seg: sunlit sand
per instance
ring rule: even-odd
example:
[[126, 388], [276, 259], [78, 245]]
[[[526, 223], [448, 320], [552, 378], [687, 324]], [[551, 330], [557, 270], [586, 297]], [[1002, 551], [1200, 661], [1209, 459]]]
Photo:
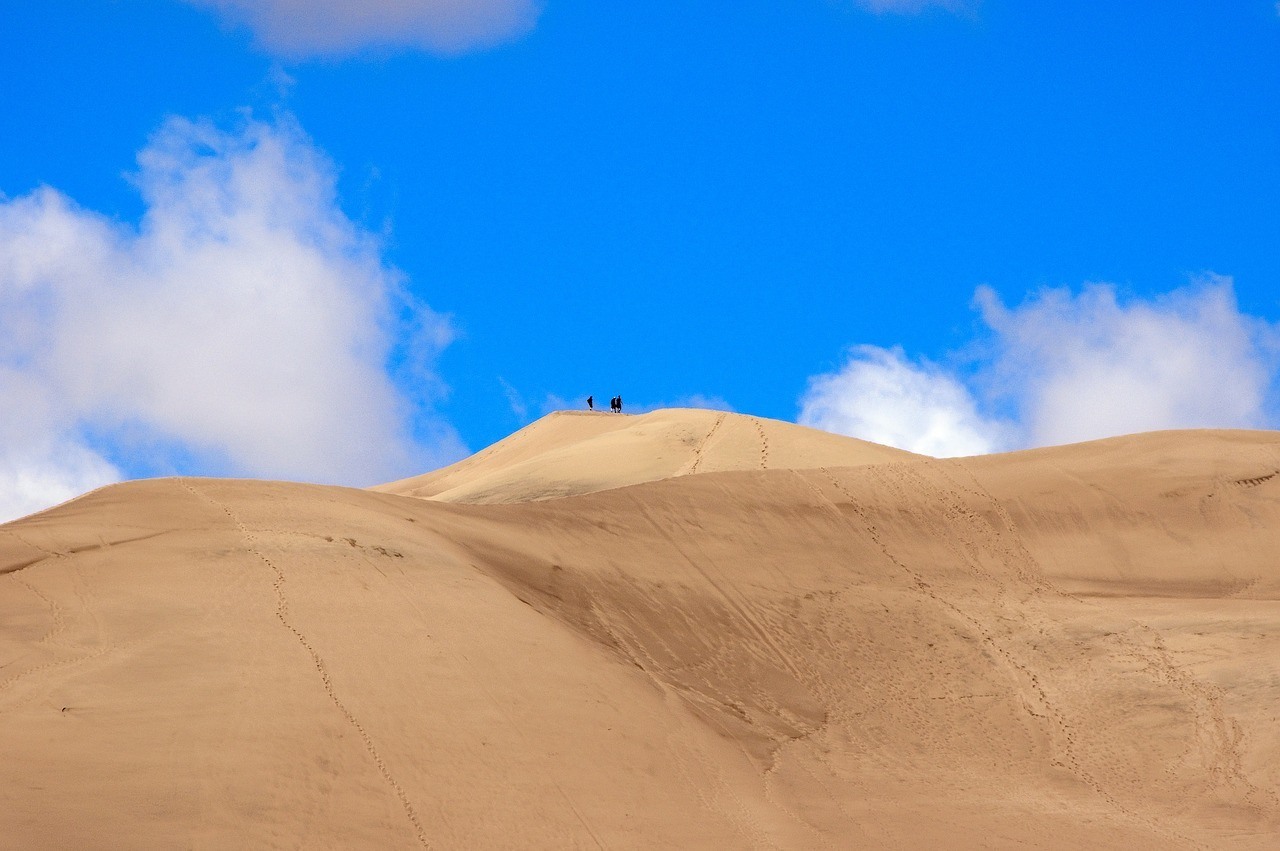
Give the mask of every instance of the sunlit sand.
[[273, 482], [184, 478], [122, 483], [0, 528], [0, 839], [3, 847], [860, 848], [1277, 848], [1280, 837], [1280, 433], [1234, 431], [1161, 432], [1043, 450], [942, 461], [761, 418], [698, 409], [635, 415], [555, 413], [451, 468], [367, 490]]

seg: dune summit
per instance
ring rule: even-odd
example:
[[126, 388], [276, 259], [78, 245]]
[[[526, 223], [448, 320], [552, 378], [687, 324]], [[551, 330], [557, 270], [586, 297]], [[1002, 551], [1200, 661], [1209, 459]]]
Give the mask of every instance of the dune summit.
[[12, 847], [783, 847], [1276, 848], [1280, 832], [1280, 433], [1233, 431], [1161, 432], [1036, 451], [942, 461], [749, 416], [677, 409], [638, 416], [556, 413], [452, 468], [368, 490], [261, 481], [165, 479], [115, 485], [0, 528], [0, 844]]

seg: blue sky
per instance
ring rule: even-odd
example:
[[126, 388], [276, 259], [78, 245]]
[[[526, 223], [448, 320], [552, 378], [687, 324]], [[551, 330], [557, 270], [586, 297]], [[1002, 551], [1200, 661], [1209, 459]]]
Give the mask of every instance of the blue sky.
[[1280, 275], [1280, 16], [1274, 3], [791, 2], [590, 4], [520, 0], [461, 0], [447, 17], [430, 3], [368, 3], [365, 17], [295, 0], [58, 0], [8, 6], [0, 15], [0, 201], [0, 401], [8, 397], [0, 482], [9, 516], [113, 478], [180, 473], [277, 476], [359, 484], [416, 472], [497, 440], [552, 407], [621, 393], [631, 407], [701, 403], [824, 427], [939, 454], [965, 454], [1170, 426], [1275, 427]]

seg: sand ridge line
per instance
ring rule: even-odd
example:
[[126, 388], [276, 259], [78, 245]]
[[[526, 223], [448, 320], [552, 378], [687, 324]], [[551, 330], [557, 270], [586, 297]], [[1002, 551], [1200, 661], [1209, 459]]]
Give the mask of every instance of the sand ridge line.
[[[911, 577], [918, 591], [953, 612], [972, 628], [982, 640], [1006, 663], [1027, 680], [1044, 712], [1037, 712], [1023, 696], [1021, 703], [1028, 714], [1056, 728], [1061, 736], [1062, 757], [1050, 754], [1050, 762], [1074, 775], [1115, 810], [1130, 820], [1146, 826], [1155, 832], [1195, 847], [1204, 848], [1202, 844], [1128, 807], [1112, 794], [1080, 761], [1076, 736], [1062, 711], [1051, 701], [1038, 676], [1003, 646], [992, 632], [977, 619], [939, 594], [921, 575], [896, 556], [884, 540], [863, 507], [848, 489], [826, 468], [818, 468], [836, 489], [849, 500], [849, 504], [862, 520], [869, 536], [889, 561]], [[884, 465], [864, 471], [872, 474], [897, 465]]]
[[716, 419], [708, 432], [695, 450], [694, 458], [692, 464], [686, 473], [690, 475], [696, 474], [704, 459], [704, 451], [708, 446], [710, 441], [726, 419], [726, 415], [722, 412]]
[[426, 849], [431, 847], [415, 808], [403, 788], [392, 774], [369, 733], [337, 694], [327, 667], [309, 639], [289, 618], [287, 597], [285, 593], [286, 578], [283, 570], [257, 547], [257, 539], [229, 506], [199, 491], [183, 478], [180, 483], [193, 495], [221, 509], [238, 529], [248, 545], [249, 551], [267, 566], [274, 573], [273, 588], [276, 598], [276, 617], [286, 629], [290, 631], [310, 657], [319, 675], [325, 691], [330, 700], [348, 722], [357, 732], [384, 779], [395, 792], [413, 828], [419, 844]]

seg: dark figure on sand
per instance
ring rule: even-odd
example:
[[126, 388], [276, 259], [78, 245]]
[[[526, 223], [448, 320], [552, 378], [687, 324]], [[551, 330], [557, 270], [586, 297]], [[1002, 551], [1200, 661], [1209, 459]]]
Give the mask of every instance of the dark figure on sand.
[[616, 396], [611, 399], [611, 411], [619, 414], [622, 410], [622, 401], [621, 396]]
[[588, 409], [593, 411], [593, 396], [588, 396], [586, 402], [587, 400]]

